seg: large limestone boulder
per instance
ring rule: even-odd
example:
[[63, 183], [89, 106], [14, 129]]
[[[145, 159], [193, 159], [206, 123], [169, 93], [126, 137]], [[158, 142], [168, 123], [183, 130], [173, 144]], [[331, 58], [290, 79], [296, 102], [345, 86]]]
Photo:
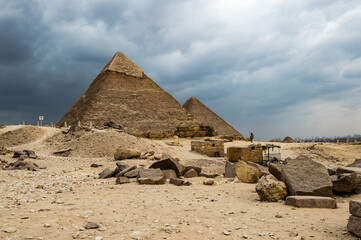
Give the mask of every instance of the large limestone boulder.
[[256, 191], [259, 196], [261, 201], [264, 201], [275, 202], [279, 200], [284, 199], [287, 195], [287, 191], [285, 183], [281, 181], [279, 181], [272, 175], [266, 175], [261, 178], [258, 183], [256, 187]]
[[242, 161], [241, 161], [237, 163], [235, 169], [236, 175], [238, 179], [245, 183], [254, 183], [258, 182], [260, 172], [259, 174], [259, 172], [258, 168], [251, 166]]
[[247, 164], [254, 167], [258, 168], [260, 172], [260, 177], [266, 176], [270, 174], [270, 173], [267, 167], [261, 165], [254, 162], [248, 161], [246, 161]]
[[116, 160], [120, 160], [127, 159], [136, 158], [140, 157], [141, 153], [138, 151], [130, 149], [118, 148], [114, 154], [114, 159]]
[[328, 174], [327, 168], [321, 164], [316, 162], [304, 155], [299, 155], [296, 159], [292, 159], [288, 160], [286, 164], [281, 167], [282, 178], [286, 184], [289, 195], [317, 196], [332, 197], [332, 189], [333, 185], [330, 177]]

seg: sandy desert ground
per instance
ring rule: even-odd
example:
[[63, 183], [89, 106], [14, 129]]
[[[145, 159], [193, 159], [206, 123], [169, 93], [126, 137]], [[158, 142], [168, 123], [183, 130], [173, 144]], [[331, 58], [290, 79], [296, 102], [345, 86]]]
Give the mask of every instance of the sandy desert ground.
[[[11, 150], [19, 150], [30, 149], [36, 152], [38, 159], [29, 159], [40, 166], [47, 168], [33, 172], [22, 170], [0, 170], [0, 239], [155, 239], [348, 239], [358, 239], [347, 232], [346, 227], [349, 215], [348, 206], [349, 200], [361, 200], [361, 195], [351, 195], [335, 196], [338, 205], [338, 209], [303, 209], [287, 206], [282, 202], [271, 203], [259, 201], [254, 184], [246, 184], [233, 179], [217, 177], [213, 186], [203, 185], [204, 177], [187, 179], [194, 185], [178, 187], [167, 183], [163, 185], [139, 185], [135, 180], [129, 184], [115, 185], [115, 178], [98, 179], [98, 173], [107, 167], [115, 168], [113, 154], [116, 148], [122, 145], [130, 146], [143, 152], [151, 150], [157, 154], [168, 155], [179, 158], [182, 164], [187, 165], [202, 166], [204, 172], [217, 173], [221, 174], [224, 170], [225, 158], [210, 158], [190, 151], [190, 139], [180, 139], [181, 146], [168, 146], [169, 140], [157, 140], [141, 139], [113, 130], [94, 130], [77, 134], [71, 137], [61, 133], [61, 128], [8, 126], [0, 131], [0, 145], [6, 145]], [[346, 165], [361, 157], [361, 144], [276, 143], [281, 146], [282, 158], [293, 157], [304, 154], [325, 165], [333, 167]], [[129, 165], [148, 166], [154, 161], [148, 160], [125, 160]], [[73, 149], [68, 157], [54, 156], [52, 152], [69, 148]], [[225, 148], [232, 146], [244, 146], [251, 143], [243, 141], [225, 142]], [[101, 227], [94, 230], [87, 230], [83, 227], [89, 222], [95, 222]], [[0, 155], [1, 160], [13, 162], [12, 154]], [[98, 168], [90, 168], [91, 163], [103, 164]]]

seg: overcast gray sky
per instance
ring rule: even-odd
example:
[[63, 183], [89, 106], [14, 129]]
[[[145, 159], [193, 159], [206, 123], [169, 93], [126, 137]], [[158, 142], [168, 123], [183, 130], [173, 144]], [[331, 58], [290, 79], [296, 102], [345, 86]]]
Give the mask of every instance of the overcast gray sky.
[[86, 89], [101, 69], [117, 51], [121, 51], [140, 67], [158, 84], [177, 99], [182, 105], [191, 95], [197, 98], [246, 136], [252, 131], [258, 139], [283, 138], [288, 135], [292, 137], [332, 136], [361, 133], [361, 2], [357, 0], [331, 1], [327, 0], [303, 1], [269, 0], [265, 1], [251, 0], [236, 1], [202, 0], [177, 1], [167, 0], [148, 1], [144, 0], [122, 1], [118, 0], [36, 1], [29, 0], [17, 1], [0, 0], [0, 123], [15, 124], [24, 121], [35, 123], [39, 115], [44, 115], [47, 121], [57, 122]]

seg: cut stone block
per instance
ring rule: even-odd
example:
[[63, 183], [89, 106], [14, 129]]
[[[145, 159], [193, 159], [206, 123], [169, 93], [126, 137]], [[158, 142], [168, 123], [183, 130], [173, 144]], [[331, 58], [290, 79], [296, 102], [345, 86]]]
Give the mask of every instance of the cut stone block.
[[290, 196], [286, 198], [285, 204], [288, 205], [301, 208], [328, 208], [332, 209], [337, 208], [336, 200], [330, 197], [308, 196]]
[[361, 217], [361, 201], [359, 201], [351, 200], [349, 203], [349, 210], [350, 214], [357, 217]]
[[349, 218], [347, 226], [347, 230], [352, 233], [359, 237], [361, 237], [361, 218], [351, 215]]

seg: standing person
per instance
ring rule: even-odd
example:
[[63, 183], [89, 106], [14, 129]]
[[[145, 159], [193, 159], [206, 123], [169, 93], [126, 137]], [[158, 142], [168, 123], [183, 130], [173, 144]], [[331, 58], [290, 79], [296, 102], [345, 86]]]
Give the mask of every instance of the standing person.
[[250, 138], [252, 144], [253, 142], [254, 136], [252, 132], [250, 135]]

